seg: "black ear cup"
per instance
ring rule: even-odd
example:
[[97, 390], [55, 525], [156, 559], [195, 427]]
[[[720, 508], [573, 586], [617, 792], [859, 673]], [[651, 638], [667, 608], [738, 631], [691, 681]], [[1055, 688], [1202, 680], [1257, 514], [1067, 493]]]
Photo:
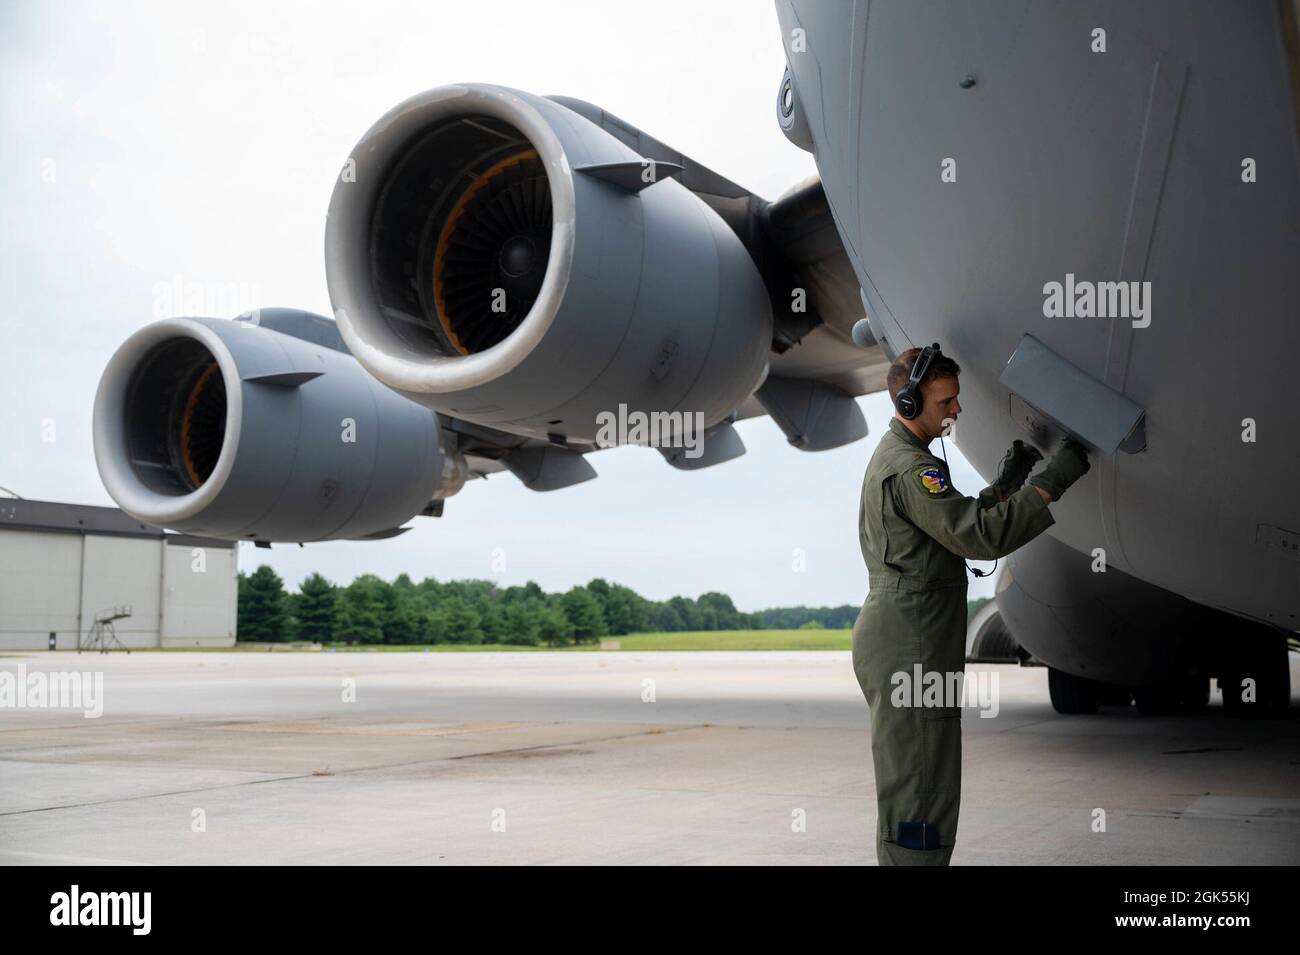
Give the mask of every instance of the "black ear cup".
[[910, 383], [901, 390], [896, 398], [896, 408], [901, 417], [907, 420], [914, 420], [920, 412], [920, 396], [912, 394], [912, 387]]
[[914, 364], [907, 383], [900, 390], [894, 400], [895, 407], [899, 415], [906, 420], [914, 420], [921, 412], [923, 404], [923, 397], [920, 387], [921, 382], [935, 356], [941, 354], [938, 342], [924, 347]]

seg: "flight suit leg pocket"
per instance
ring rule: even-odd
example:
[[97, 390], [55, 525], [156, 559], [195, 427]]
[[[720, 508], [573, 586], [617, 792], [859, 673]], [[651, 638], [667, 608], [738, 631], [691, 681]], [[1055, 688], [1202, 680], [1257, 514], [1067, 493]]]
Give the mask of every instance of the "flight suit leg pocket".
[[923, 818], [934, 823], [938, 829], [940, 845], [950, 851], [955, 842], [960, 806], [962, 749], [961, 742], [961, 710], [955, 706], [924, 710], [921, 721], [923, 776], [921, 784], [920, 798], [923, 809]]
[[931, 850], [905, 848], [895, 842], [885, 841], [879, 844], [878, 864], [882, 866], [890, 865], [903, 866], [949, 866], [953, 846], [945, 845]]

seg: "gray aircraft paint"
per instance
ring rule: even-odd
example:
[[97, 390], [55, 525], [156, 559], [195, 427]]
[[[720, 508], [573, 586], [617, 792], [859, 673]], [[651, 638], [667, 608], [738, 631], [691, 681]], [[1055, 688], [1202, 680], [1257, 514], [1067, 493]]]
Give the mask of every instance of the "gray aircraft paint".
[[[1300, 616], [1300, 499], [1292, 490], [1300, 423], [1289, 394], [1300, 339], [1294, 318], [1300, 285], [1300, 208], [1295, 117], [1276, 3], [1161, 2], [1081, 4], [1000, 0], [975, 4], [918, 0], [830, 3], [776, 0], [800, 119], [781, 119], [793, 142], [812, 147], [833, 214], [863, 289], [873, 331], [889, 353], [936, 340], [962, 365], [962, 414], [953, 437], [985, 479], [1014, 438], [1032, 436], [999, 376], [1024, 335], [1031, 334], [1057, 355], [1145, 411], [1146, 449], [1138, 453], [1095, 455], [1092, 472], [1052, 508], [1058, 523], [1048, 532], [1070, 549], [1035, 548], [1042, 560], [1091, 562], [1094, 549], [1103, 548], [1110, 568], [1205, 605], [1293, 631]], [[1044, 317], [1044, 285], [1070, 274], [1092, 281], [1150, 281], [1155, 303], [1149, 327], [1135, 329], [1129, 320]], [[1039, 620], [1023, 638], [1052, 663], [1056, 648], [1090, 641], [1094, 630], [1119, 628], [1140, 641], [1136, 614], [1110, 612], [1100, 604], [1117, 590], [1089, 571], [1055, 594], [1059, 613], [1095, 614], [1090, 628]], [[1077, 674], [1115, 650], [1099, 649], [1062, 663]], [[1240, 164], [1247, 155], [1258, 161], [1259, 182], [1243, 184]], [[1158, 599], [1138, 586], [1123, 589], [1129, 604]], [[1107, 52], [1091, 52], [1092, 29], [1107, 29]], [[1258, 443], [1241, 441], [1244, 418], [1257, 421]], [[941, 162], [956, 159], [957, 182], [941, 182]], [[1000, 601], [1019, 589], [1018, 561]]]
[[[123, 510], [142, 521], [197, 534], [233, 540], [304, 541], [388, 536], [437, 497], [457, 490], [465, 467], [445, 441], [435, 414], [385, 388], [366, 373], [342, 347], [329, 320], [289, 310], [268, 310], [242, 321], [177, 318], [152, 323], [131, 336], [115, 353], [101, 378], [94, 410], [95, 457], [105, 487]], [[225, 424], [219, 456], [210, 475], [195, 489], [184, 486], [154, 429], [140, 423], [153, 404], [175, 403], [174, 390], [157, 388], [155, 403], [139, 384], [160, 349], [179, 345], [204, 349], [196, 358], [216, 361], [225, 386]]]
[[[331, 300], [346, 342], [363, 366], [401, 394], [457, 418], [543, 439], [554, 433], [568, 442], [594, 443], [598, 414], [626, 404], [630, 410], [700, 412], [707, 428], [720, 422], [754, 391], [765, 375], [773, 322], [762, 279], [740, 241], [705, 203], [676, 181], [671, 166], [651, 185], [631, 189], [610, 179], [610, 163], [638, 171], [646, 159], [589, 120], [551, 100], [503, 87], [469, 84], [427, 91], [398, 105], [367, 132], [354, 150], [358, 179], [338, 182], [331, 200], [326, 237], [326, 264]], [[553, 221], [549, 260], [540, 293], [526, 318], [504, 341], [468, 355], [457, 354], [436, 337], [437, 322], [374, 278], [372, 232], [391, 228], [381, 196], [402, 175], [417, 174], [430, 184], [432, 215], [437, 218], [464, 181], [487, 168], [502, 147], [494, 138], [462, 146], [454, 127], [483, 123], [487, 117], [540, 154], [550, 186]], [[455, 145], [418, 155], [422, 143], [441, 134]], [[428, 327], [436, 333], [417, 338], [404, 330]]]

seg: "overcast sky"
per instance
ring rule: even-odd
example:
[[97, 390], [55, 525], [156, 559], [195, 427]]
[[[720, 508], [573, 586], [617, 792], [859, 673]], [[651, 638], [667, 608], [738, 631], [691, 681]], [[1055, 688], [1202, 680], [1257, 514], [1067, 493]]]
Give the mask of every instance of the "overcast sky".
[[[4, 297], [0, 316], [0, 484], [27, 498], [111, 505], [94, 466], [90, 424], [94, 390], [108, 357], [127, 335], [158, 317], [186, 312], [165, 293], [177, 281], [238, 294], [237, 308], [279, 305], [330, 314], [322, 252], [325, 211], [337, 171], [358, 138], [381, 113], [416, 91], [453, 82], [486, 82], [589, 99], [767, 199], [816, 170], [811, 157], [782, 138], [772, 109], [784, 61], [775, 13], [768, 2], [565, 3], [563, 7], [533, 2], [301, 4], [261, 1], [196, 7], [174, 3], [6, 3], [0, 6], [0, 284]], [[268, 562], [293, 586], [314, 569], [341, 583], [361, 574], [487, 578], [560, 590], [601, 575], [655, 599], [722, 590], [746, 611], [775, 606], [859, 604], [867, 591], [856, 526], [862, 473], [891, 412], [886, 398], [860, 398], [872, 435], [846, 448], [811, 454], [792, 449], [767, 417], [738, 424], [748, 455], [699, 473], [676, 472], [653, 449], [624, 447], [592, 455], [599, 478], [573, 488], [538, 495], [505, 474], [467, 484], [438, 519], [418, 518], [404, 537], [384, 542], [242, 548], [241, 568]], [[954, 483], [974, 495], [984, 483], [949, 443]], [[988, 580], [971, 585], [971, 597], [991, 594]], [[493, 553], [504, 557], [504, 571], [493, 572]]]

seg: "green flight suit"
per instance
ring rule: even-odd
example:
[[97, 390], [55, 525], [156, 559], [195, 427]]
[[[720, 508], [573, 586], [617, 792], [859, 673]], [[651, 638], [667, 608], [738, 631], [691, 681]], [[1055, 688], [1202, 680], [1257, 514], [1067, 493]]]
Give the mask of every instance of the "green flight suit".
[[[891, 701], [896, 672], [912, 676], [915, 663], [925, 672], [964, 672], [967, 619], [967, 579], [964, 559], [990, 560], [1012, 553], [1054, 523], [1046, 502], [1033, 486], [1024, 486], [999, 503], [994, 488], [986, 488], [978, 498], [966, 497], [952, 487], [946, 464], [894, 417], [868, 464], [862, 489], [859, 523], [861, 549], [869, 574], [869, 593], [852, 630], [854, 671], [869, 707], [873, 758], [878, 805], [876, 845], [879, 864], [947, 865], [954, 847], [959, 812], [961, 777], [961, 707], [894, 706]], [[895, 843], [899, 822], [920, 821], [938, 829], [938, 849], [912, 849]]]

